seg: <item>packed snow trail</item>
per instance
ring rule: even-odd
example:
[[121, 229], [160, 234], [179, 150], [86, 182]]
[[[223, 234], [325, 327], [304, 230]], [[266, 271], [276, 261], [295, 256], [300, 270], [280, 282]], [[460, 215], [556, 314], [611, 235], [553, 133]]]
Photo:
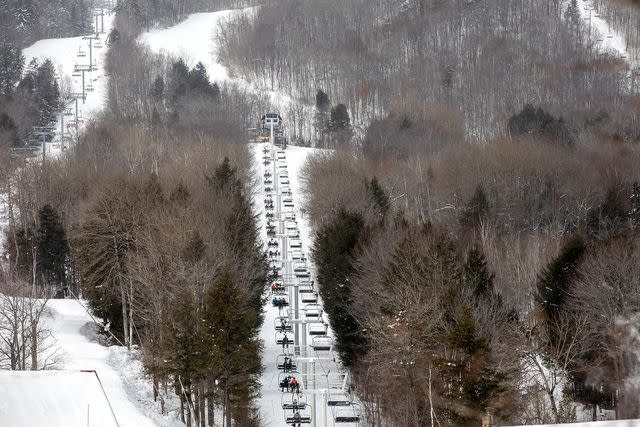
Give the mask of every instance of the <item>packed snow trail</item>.
[[94, 370], [98, 375], [120, 426], [142, 427], [147, 426], [175, 426], [184, 425], [174, 418], [160, 415], [159, 406], [153, 402], [151, 382], [143, 376], [142, 362], [133, 359], [126, 348], [119, 346], [106, 347], [98, 342], [99, 338], [95, 330], [95, 324], [83, 305], [78, 300], [51, 300], [46, 304], [52, 313], [52, 317], [46, 319], [46, 324], [51, 330], [63, 360], [61, 368], [67, 370]]

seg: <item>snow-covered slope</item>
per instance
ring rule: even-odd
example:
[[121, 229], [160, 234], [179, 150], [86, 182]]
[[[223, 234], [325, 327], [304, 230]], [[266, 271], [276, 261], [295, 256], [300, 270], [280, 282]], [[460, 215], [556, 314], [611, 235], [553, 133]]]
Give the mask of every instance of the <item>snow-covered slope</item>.
[[117, 427], [118, 423], [103, 390], [98, 377], [93, 371], [0, 371], [0, 419], [3, 427], [39, 426], [58, 427]]
[[[68, 92], [78, 94], [82, 93], [82, 76], [73, 76], [75, 64], [89, 66], [89, 41], [79, 37], [65, 38], [43, 39], [24, 49], [23, 53], [27, 67], [34, 59], [41, 65], [47, 58], [53, 62], [57, 73], [57, 80], [63, 96]], [[92, 61], [97, 70], [86, 72], [85, 76], [86, 100], [78, 100], [79, 133], [87, 121], [102, 111], [106, 103], [107, 97], [107, 78], [105, 74], [106, 39], [112, 27], [114, 15], [104, 14], [104, 33], [97, 34], [100, 40], [93, 40], [93, 50]], [[53, 143], [47, 145], [47, 155], [59, 156], [62, 146], [60, 139], [62, 122], [64, 122], [66, 136], [75, 136], [76, 125], [69, 126], [75, 118], [75, 101], [66, 99], [65, 104], [67, 112], [73, 115], [64, 116], [58, 115], [56, 138]], [[95, 44], [103, 46], [96, 49]]]
[[239, 15], [250, 15], [255, 12], [256, 6], [243, 9], [227, 10], [217, 12], [192, 14], [187, 19], [176, 25], [165, 29], [155, 29], [142, 34], [139, 38], [140, 42], [148, 46], [153, 52], [166, 55], [175, 58], [182, 58], [191, 68], [199, 62], [205, 64], [210, 80], [217, 83], [231, 83], [250, 93], [258, 93], [267, 95], [274, 109], [287, 116], [294, 115], [308, 119], [303, 126], [303, 133], [307, 140], [310, 136], [312, 122], [309, 118], [313, 117], [314, 107], [295, 99], [284, 93], [259, 87], [239, 76], [230, 75], [226, 67], [220, 63], [218, 56], [218, 42], [217, 37], [221, 24], [227, 20]]
[[143, 377], [141, 362], [134, 359], [125, 348], [117, 346], [105, 347], [98, 342], [93, 321], [82, 304], [75, 300], [49, 300], [48, 305], [53, 315], [47, 319], [47, 325], [51, 330], [63, 359], [62, 368], [68, 370], [94, 370], [98, 375], [120, 426], [142, 427], [183, 425], [172, 416], [165, 417], [159, 414], [159, 406], [153, 403], [152, 388], [151, 382]]

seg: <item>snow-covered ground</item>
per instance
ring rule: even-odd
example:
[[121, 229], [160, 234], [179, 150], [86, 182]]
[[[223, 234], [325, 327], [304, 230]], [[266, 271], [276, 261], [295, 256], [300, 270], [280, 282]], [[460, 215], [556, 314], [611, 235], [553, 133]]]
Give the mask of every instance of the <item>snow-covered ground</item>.
[[[66, 38], [43, 39], [24, 49], [23, 53], [27, 67], [34, 58], [41, 65], [47, 58], [53, 62], [57, 73], [57, 80], [63, 96], [68, 93], [77, 94], [82, 94], [82, 75], [73, 76], [75, 65], [88, 67], [90, 54], [89, 49], [89, 41], [80, 37]], [[78, 133], [88, 121], [103, 110], [107, 99], [107, 78], [105, 74], [105, 59], [107, 48], [106, 39], [112, 27], [114, 15], [104, 13], [104, 33], [97, 33], [98, 40], [93, 40], [92, 59], [95, 70], [85, 72], [85, 86], [86, 100], [77, 100], [78, 110]], [[47, 155], [57, 156], [61, 153], [63, 145], [68, 145], [70, 139], [76, 135], [75, 118], [75, 110], [76, 102], [72, 100], [65, 100], [65, 111], [67, 115], [58, 115], [56, 126], [56, 137], [53, 142], [47, 145]], [[65, 140], [61, 142], [62, 127], [63, 120]]]
[[218, 36], [221, 25], [228, 20], [243, 14], [248, 16], [256, 12], [256, 6], [243, 9], [227, 10], [217, 12], [192, 14], [185, 20], [172, 27], [152, 30], [141, 35], [138, 40], [149, 47], [153, 52], [175, 58], [182, 58], [188, 66], [193, 67], [199, 62], [203, 63], [207, 70], [210, 80], [217, 83], [231, 83], [250, 93], [259, 93], [267, 96], [275, 111], [279, 111], [286, 117], [290, 117], [295, 114], [297, 118], [304, 119], [303, 134], [309, 140], [313, 120], [314, 106], [295, 99], [285, 93], [271, 90], [259, 86], [246, 80], [241, 76], [231, 75], [227, 69], [220, 61], [218, 55]]
[[103, 390], [98, 377], [93, 371], [0, 371], [0, 417], [3, 427], [39, 426], [62, 427], [117, 427], [118, 423]]
[[61, 368], [67, 370], [94, 370], [98, 375], [120, 426], [143, 427], [184, 425], [175, 418], [175, 414], [167, 416], [160, 415], [159, 405], [153, 403], [152, 386], [150, 381], [142, 376], [142, 364], [131, 355], [125, 348], [118, 346], [107, 347], [101, 344], [95, 330], [95, 324], [83, 305], [78, 300], [50, 300], [47, 304], [51, 311], [52, 316], [46, 319], [46, 324], [51, 330], [63, 360]]

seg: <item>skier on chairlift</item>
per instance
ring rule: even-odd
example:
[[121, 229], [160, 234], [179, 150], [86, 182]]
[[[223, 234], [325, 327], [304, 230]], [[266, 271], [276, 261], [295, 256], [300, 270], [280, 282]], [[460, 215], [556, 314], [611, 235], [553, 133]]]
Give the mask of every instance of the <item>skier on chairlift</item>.
[[301, 427], [302, 416], [298, 410], [296, 410], [293, 415], [293, 417], [292, 417], [294, 421], [292, 424], [293, 427]]
[[271, 286], [272, 294], [275, 294], [276, 292], [277, 287], [275, 281]]
[[285, 332], [284, 338], [283, 336], [282, 341], [282, 345], [283, 351], [286, 347], [288, 350], [289, 346], [289, 339]]
[[298, 394], [300, 393], [300, 385], [298, 381], [295, 377], [291, 377], [293, 378], [290, 381], [290, 388], [292, 393], [294, 393], [294, 392]]

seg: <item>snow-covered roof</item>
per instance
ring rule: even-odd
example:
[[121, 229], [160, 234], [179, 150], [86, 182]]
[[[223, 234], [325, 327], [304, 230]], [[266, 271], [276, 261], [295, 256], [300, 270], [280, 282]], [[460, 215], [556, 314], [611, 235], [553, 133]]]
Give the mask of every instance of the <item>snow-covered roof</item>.
[[7, 427], [29, 426], [68, 427], [117, 427], [118, 423], [98, 377], [94, 371], [0, 371], [0, 425]]

